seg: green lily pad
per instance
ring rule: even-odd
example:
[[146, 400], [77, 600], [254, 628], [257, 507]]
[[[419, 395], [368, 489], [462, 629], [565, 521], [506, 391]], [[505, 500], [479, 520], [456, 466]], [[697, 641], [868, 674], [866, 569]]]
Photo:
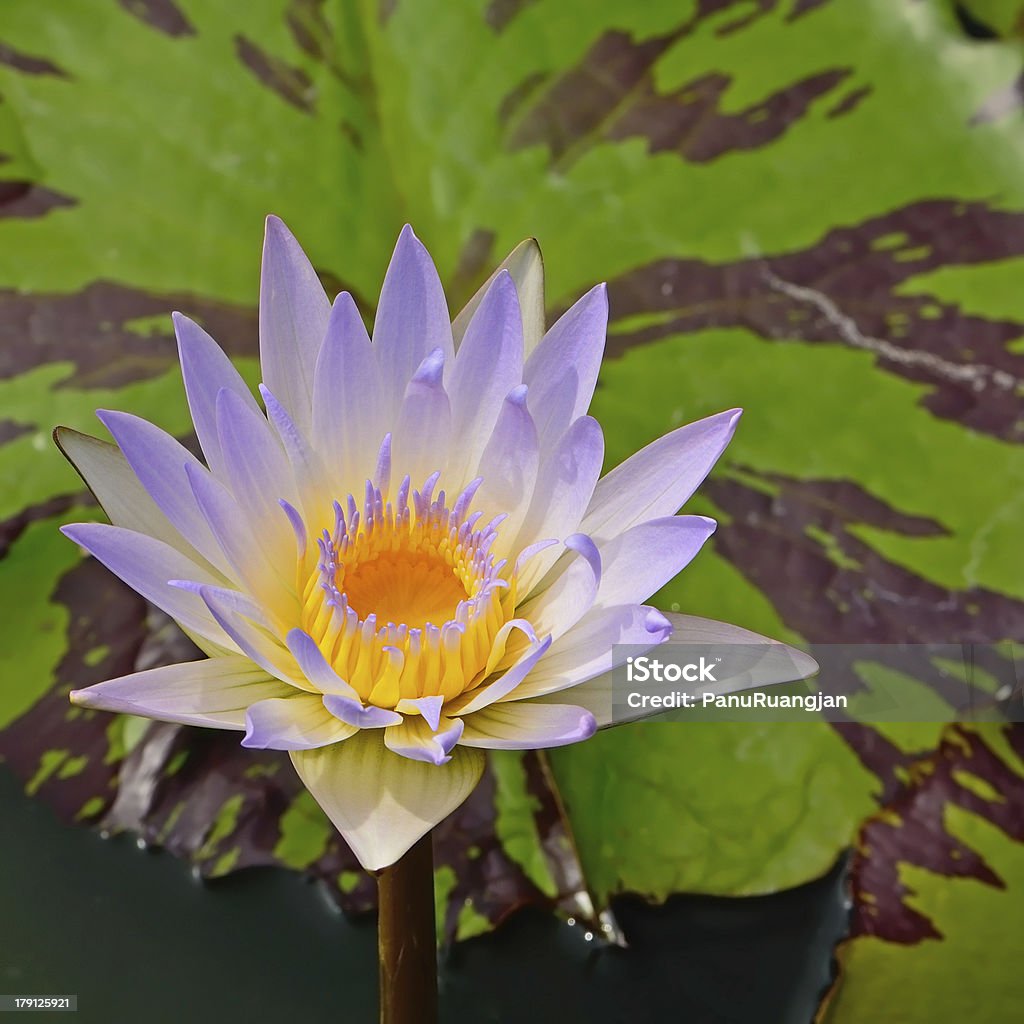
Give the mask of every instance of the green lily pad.
[[[623, 4], [486, 1], [478, 5], [262, 0], [242, 6], [187, 0], [6, 0], [0, 32], [0, 387], [0, 752], [30, 788], [72, 820], [132, 828], [217, 875], [254, 863], [278, 863], [326, 878], [346, 907], [367, 907], [372, 888], [280, 762], [189, 731], [150, 727], [69, 708], [68, 689], [175, 656], [182, 639], [56, 533], [58, 524], [99, 514], [47, 438], [55, 421], [93, 432], [96, 406], [127, 408], [182, 436], [189, 429], [167, 314], [176, 307], [201, 319], [253, 380], [258, 244], [264, 214], [284, 216], [332, 289], [349, 288], [369, 315], [399, 225], [411, 220], [436, 257], [456, 309], [521, 237], [537, 234], [545, 252], [552, 314], [598, 280], [609, 280], [613, 326], [594, 410], [606, 429], [609, 466], [678, 424], [738, 404], [748, 413], [722, 465], [691, 505], [722, 522], [713, 547], [658, 597], [662, 606], [725, 619], [789, 640], [857, 642], [892, 640], [993, 641], [1022, 634], [1024, 552], [1018, 538], [1024, 481], [1020, 397], [1024, 375], [1024, 188], [1019, 155], [1018, 47], [967, 31], [951, 4], [802, 0]], [[811, 723], [768, 727], [631, 726], [551, 757], [505, 760], [443, 833], [447, 934], [468, 934], [526, 901], [576, 907], [626, 889], [661, 898], [678, 889], [732, 894], [774, 891], [820, 875], [877, 809], [901, 798], [901, 769], [944, 748], [936, 726], [903, 733]], [[1010, 6], [975, 2], [964, 8], [1008, 36]]]

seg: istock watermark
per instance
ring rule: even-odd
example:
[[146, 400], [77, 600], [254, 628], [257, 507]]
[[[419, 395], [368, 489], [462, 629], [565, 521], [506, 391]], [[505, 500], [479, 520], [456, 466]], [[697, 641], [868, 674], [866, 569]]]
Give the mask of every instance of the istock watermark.
[[989, 719], [1024, 721], [1023, 673], [1024, 647], [1018, 644], [820, 644], [807, 647], [808, 659], [782, 646], [768, 643], [718, 644], [671, 641], [652, 649], [620, 645], [613, 648], [613, 668], [609, 675], [591, 685], [599, 701], [608, 701], [606, 712], [615, 723], [663, 711], [653, 721], [675, 722], [712, 721], [782, 721], [945, 722]]
[[691, 662], [684, 665], [679, 665], [673, 662], [663, 663], [658, 659], [645, 656], [627, 657], [627, 679], [631, 682], [646, 682], [650, 680], [657, 682], [717, 682], [713, 673], [718, 663], [711, 663], [701, 656], [698, 663]]

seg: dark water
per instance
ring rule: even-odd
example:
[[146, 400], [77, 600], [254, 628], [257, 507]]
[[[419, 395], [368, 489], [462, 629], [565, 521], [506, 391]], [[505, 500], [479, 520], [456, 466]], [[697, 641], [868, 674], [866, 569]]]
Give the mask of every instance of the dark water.
[[[372, 921], [350, 922], [333, 909], [315, 886], [291, 873], [271, 869], [247, 871], [209, 885], [195, 881], [186, 865], [163, 853], [141, 852], [127, 836], [105, 841], [87, 830], [63, 827], [46, 806], [26, 798], [10, 772], [0, 766], [0, 994], [78, 993], [78, 1014], [35, 1013], [30, 1020], [64, 1019], [69, 1024], [105, 1024], [299, 1021], [303, 1024], [373, 1023], [376, 1013], [375, 929]], [[445, 959], [442, 969], [442, 1020], [449, 1024], [588, 1022], [719, 1024], [807, 1024], [831, 973], [831, 948], [846, 926], [840, 868], [824, 879], [777, 896], [740, 900], [679, 896], [658, 908], [627, 898], [614, 908], [631, 944], [625, 951], [586, 941], [584, 933], [541, 912], [522, 912], [496, 934], [464, 943]]]

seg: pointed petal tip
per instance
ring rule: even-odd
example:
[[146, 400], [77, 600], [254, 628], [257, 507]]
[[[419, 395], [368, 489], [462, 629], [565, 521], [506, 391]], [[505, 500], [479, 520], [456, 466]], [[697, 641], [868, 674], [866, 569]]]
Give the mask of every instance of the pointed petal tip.
[[268, 236], [272, 233], [283, 232], [291, 234], [283, 220], [277, 214], [268, 214], [265, 219], [265, 232]]
[[445, 356], [444, 350], [439, 346], [432, 350], [421, 362], [414, 374], [411, 382], [418, 383], [424, 383], [435, 387], [440, 381], [444, 370]]
[[93, 707], [93, 699], [87, 688], [71, 690], [69, 694], [69, 699], [72, 704], [79, 707], [88, 708]]
[[189, 316], [179, 311], [172, 311], [171, 318], [180, 359], [184, 356], [186, 351], [197, 352], [197, 346], [203, 336], [209, 337], [208, 333], [199, 323]]
[[286, 635], [286, 643], [290, 649], [294, 646], [304, 646], [310, 643], [312, 639], [306, 631], [298, 627], [293, 627]]
[[194, 492], [196, 489], [196, 483], [202, 479], [202, 467], [192, 462], [187, 462], [184, 466], [184, 471], [190, 485]]
[[167, 581], [168, 585], [200, 596], [205, 585], [197, 581], [184, 579], [171, 579]]
[[394, 249], [394, 254], [398, 254], [407, 248], [420, 249], [425, 248], [410, 223], [405, 223], [398, 234]]
[[506, 397], [506, 401], [521, 408], [526, 406], [529, 390], [527, 384], [519, 384], [512, 388], [508, 393]]
[[178, 345], [187, 344], [189, 329], [192, 328], [201, 329], [194, 319], [182, 312], [177, 310], [173, 310], [170, 315], [176, 338]]
[[243, 737], [240, 741], [241, 746], [248, 749], [260, 749], [259, 744], [254, 741], [254, 726], [248, 713], [246, 715], [246, 730]]
[[797, 678], [804, 679], [816, 674], [820, 667], [816, 660], [809, 654], [797, 648], [789, 647], [789, 650], [793, 659], [795, 668], [800, 674]]
[[358, 307], [352, 294], [348, 290], [343, 290], [337, 294], [332, 304], [332, 310], [340, 311], [344, 309], [347, 312], [350, 307], [354, 309], [358, 312]]
[[80, 540], [81, 528], [90, 524], [78, 523], [73, 524], [64, 524], [59, 527], [59, 532], [75, 543], [84, 546]]
[[600, 564], [600, 553], [593, 539], [587, 534], [580, 532], [572, 534], [564, 540], [564, 546], [590, 559], [596, 559]]
[[652, 634], [666, 631], [671, 632], [672, 628], [670, 620], [658, 609], [652, 607], [646, 615], [644, 624], [647, 631]]

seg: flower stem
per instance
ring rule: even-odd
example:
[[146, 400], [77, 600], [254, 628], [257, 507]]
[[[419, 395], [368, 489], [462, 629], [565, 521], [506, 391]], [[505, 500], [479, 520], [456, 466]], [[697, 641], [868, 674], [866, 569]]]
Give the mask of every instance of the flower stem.
[[380, 1024], [437, 1024], [437, 953], [435, 925], [432, 837], [429, 831], [398, 862], [378, 873], [379, 918], [378, 925], [380, 1008]]

